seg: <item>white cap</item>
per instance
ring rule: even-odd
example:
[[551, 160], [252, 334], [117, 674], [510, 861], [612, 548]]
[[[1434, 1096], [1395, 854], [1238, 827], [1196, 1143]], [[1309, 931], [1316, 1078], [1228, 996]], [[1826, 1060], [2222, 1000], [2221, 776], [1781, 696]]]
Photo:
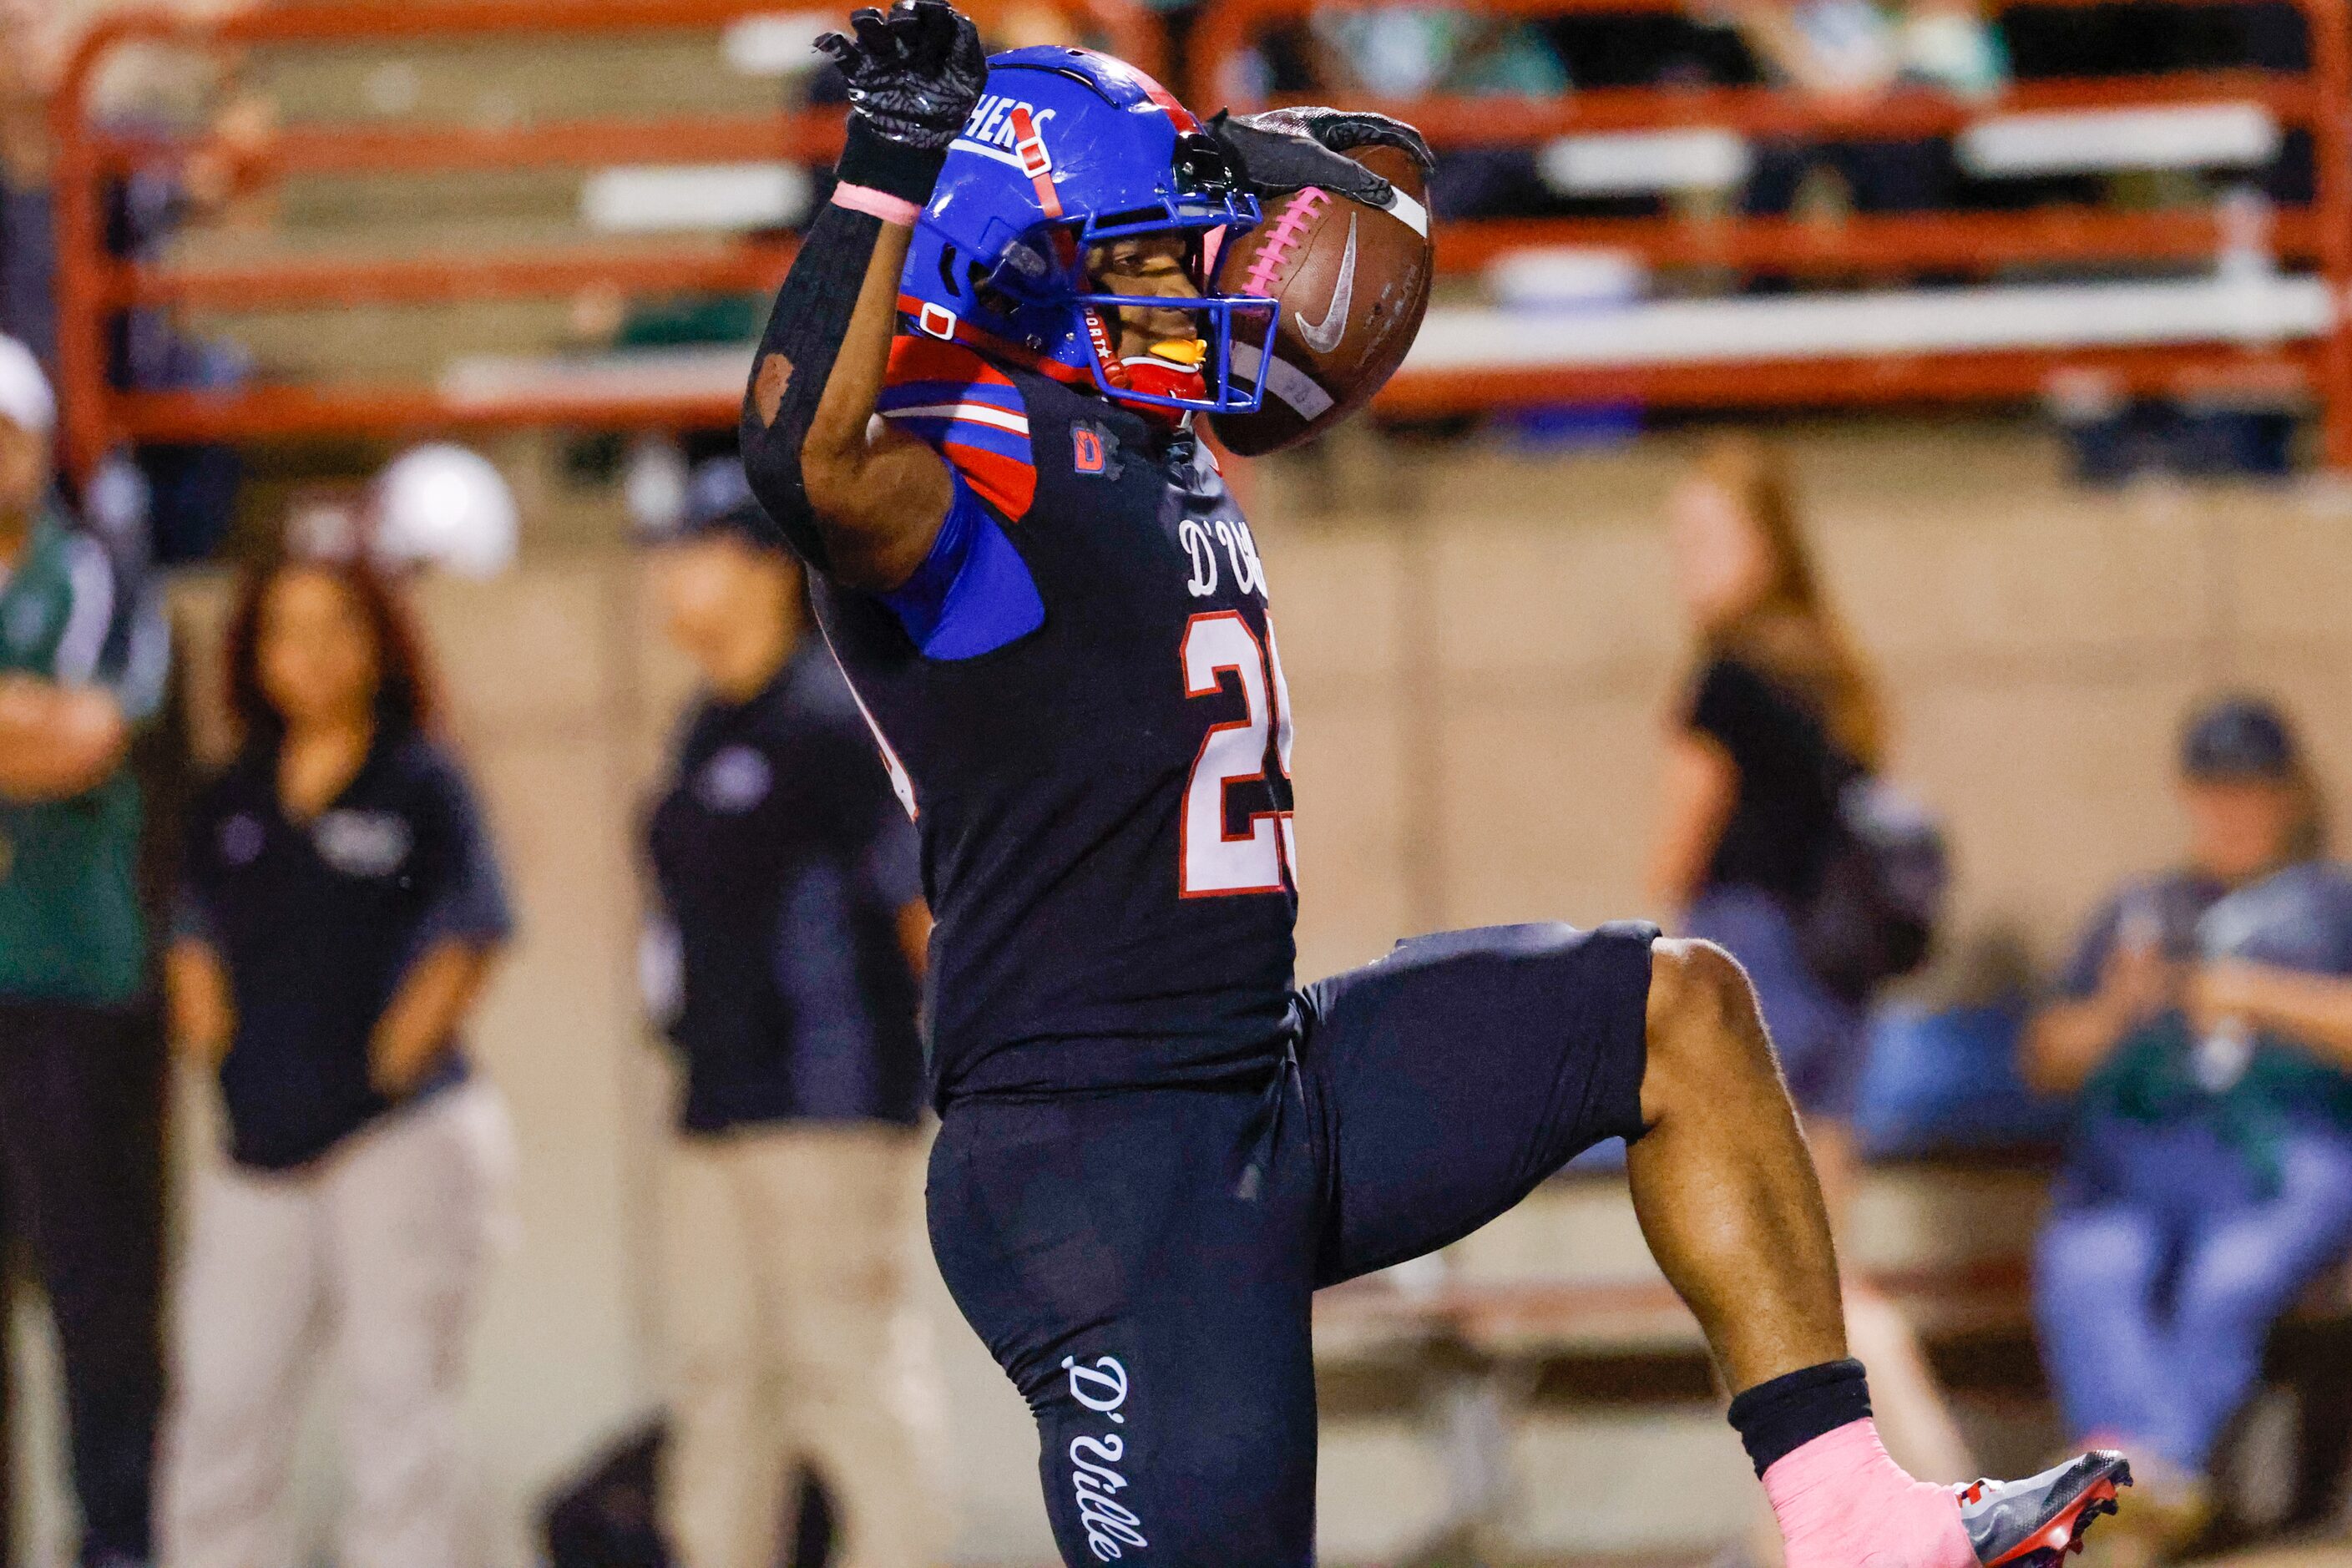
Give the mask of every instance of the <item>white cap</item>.
[[438, 567], [464, 577], [492, 577], [510, 563], [516, 552], [519, 520], [517, 504], [500, 471], [488, 459], [467, 448], [444, 442], [416, 446], [399, 456], [376, 477], [371, 493], [373, 516], [372, 552], [384, 564]]
[[0, 416], [28, 432], [47, 437], [54, 433], [57, 416], [56, 400], [48, 381], [36, 357], [20, 341], [0, 334]]

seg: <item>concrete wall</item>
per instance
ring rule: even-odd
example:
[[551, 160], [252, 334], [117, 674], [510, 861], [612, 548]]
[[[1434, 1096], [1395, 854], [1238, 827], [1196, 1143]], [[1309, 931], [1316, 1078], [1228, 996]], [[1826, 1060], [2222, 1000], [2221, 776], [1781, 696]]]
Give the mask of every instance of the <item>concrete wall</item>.
[[[1656, 514], [1683, 450], [1664, 438], [1622, 452], [1536, 462], [1489, 452], [1427, 459], [1402, 472], [1345, 460], [1266, 486], [1260, 527], [1299, 718], [1299, 831], [1307, 879], [1303, 964], [1309, 972], [1367, 956], [1396, 928], [1553, 916], [1581, 921], [1643, 910], [1638, 878], [1652, 832], [1657, 744], [1687, 658]], [[2094, 495], [2067, 487], [2051, 444], [1997, 426], [1791, 435], [1826, 578], [1893, 692], [1896, 772], [1948, 818], [1958, 850], [1961, 924], [2012, 924], [2046, 952], [2115, 876], [2168, 856], [2177, 844], [2169, 760], [2181, 711], [2200, 693], [2242, 683], [2276, 692], [2303, 721], [2325, 777], [2352, 784], [2351, 506], [2327, 488], [2165, 487]]]
[[[1296, 710], [1305, 893], [1302, 973], [1370, 958], [1401, 932], [1457, 923], [1638, 912], [1658, 731], [1684, 656], [1654, 515], [1679, 457], [1670, 441], [1618, 454], [1532, 462], [1487, 452], [1403, 459], [1353, 446], [1252, 478]], [[2226, 680], [2270, 686], [2297, 706], [2331, 777], [2352, 780], [2351, 639], [2339, 607], [2352, 597], [2352, 519], [2324, 492], [2220, 489], [2089, 497], [2067, 489], [2042, 443], [1994, 426], [1795, 437], [1831, 581], [1896, 691], [1901, 770], [1953, 823], [1968, 920], [2014, 921], [2047, 946], [2113, 876], [2164, 857], [2175, 837], [2164, 778], [2176, 717], [2193, 694]], [[650, 1210], [667, 1088], [635, 1014], [629, 828], [683, 687], [683, 671], [655, 646], [626, 555], [593, 550], [547, 554], [491, 586], [429, 583], [420, 595], [456, 700], [456, 730], [486, 795], [520, 904], [523, 937], [485, 1005], [478, 1048], [514, 1107], [523, 1146], [520, 1243], [501, 1266], [482, 1329], [470, 1423], [486, 1538], [500, 1565], [525, 1562], [525, 1510], [541, 1487], [653, 1404], [657, 1387]], [[935, 1290], [940, 1332], [950, 1353], [968, 1560], [1045, 1562], [1031, 1442], [1018, 1405]], [[1391, 1480], [1349, 1494], [1431, 1500], [1408, 1450], [1383, 1439], [1366, 1462]], [[216, 585], [184, 592], [182, 618], [198, 644], [219, 618]], [[1377, 1539], [1372, 1521], [1349, 1520], [1350, 1539]]]

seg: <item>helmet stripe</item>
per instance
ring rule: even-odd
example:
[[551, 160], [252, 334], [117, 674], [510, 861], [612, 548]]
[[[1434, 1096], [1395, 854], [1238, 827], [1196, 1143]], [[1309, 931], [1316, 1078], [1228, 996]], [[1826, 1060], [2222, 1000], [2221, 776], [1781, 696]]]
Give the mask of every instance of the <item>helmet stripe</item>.
[[1194, 115], [1164, 87], [1146, 73], [1137, 70], [1133, 73], [1150, 100], [1166, 113], [1179, 132], [1198, 132], [1201, 124]]
[[[1180, 132], [1198, 132], [1201, 128], [1198, 119], [1171, 93], [1155, 79], [1126, 60], [1093, 49], [1071, 49], [1068, 53], [1090, 60], [1097, 76], [1102, 78], [1125, 79], [1139, 88], [1153, 104], [1168, 115], [1176, 131]], [[1101, 90], [1100, 82], [1096, 82], [1097, 90]]]

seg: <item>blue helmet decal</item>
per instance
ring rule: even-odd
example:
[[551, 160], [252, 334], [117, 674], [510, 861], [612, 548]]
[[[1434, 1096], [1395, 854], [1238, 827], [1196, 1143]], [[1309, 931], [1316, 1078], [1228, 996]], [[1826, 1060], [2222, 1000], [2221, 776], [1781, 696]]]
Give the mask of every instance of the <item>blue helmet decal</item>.
[[[1191, 112], [1150, 77], [1107, 55], [1063, 47], [1038, 47], [994, 56], [985, 91], [955, 141], [929, 202], [918, 218], [901, 285], [901, 309], [922, 332], [1025, 355], [1062, 380], [1090, 381], [1104, 395], [1123, 402], [1214, 413], [1255, 412], [1264, 389], [1234, 370], [1237, 323], [1246, 349], [1271, 343], [1279, 308], [1272, 299], [1216, 291], [1213, 262], [1219, 246], [1261, 222], [1260, 207]], [[1186, 241], [1200, 299], [1148, 297], [1154, 310], [1181, 310], [1196, 320], [1202, 347], [1200, 396], [1135, 386], [1116, 352], [1120, 307], [1140, 298], [1105, 290], [1088, 270], [1088, 250], [1128, 237], [1172, 234]]]

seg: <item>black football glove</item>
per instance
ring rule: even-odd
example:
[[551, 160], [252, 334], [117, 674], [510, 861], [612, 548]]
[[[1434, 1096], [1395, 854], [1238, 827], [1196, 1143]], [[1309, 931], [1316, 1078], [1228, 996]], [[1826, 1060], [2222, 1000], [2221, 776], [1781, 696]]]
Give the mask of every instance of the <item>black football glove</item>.
[[1368, 111], [1347, 111], [1326, 107], [1298, 107], [1273, 110], [1252, 119], [1300, 130], [1328, 149], [1344, 153], [1363, 146], [1386, 146], [1404, 152], [1417, 163], [1424, 178], [1434, 172], [1434, 155], [1418, 129], [1391, 116]]
[[1383, 115], [1312, 107], [1276, 110], [1237, 119], [1222, 110], [1207, 127], [1244, 180], [1258, 195], [1281, 195], [1315, 185], [1375, 206], [1390, 206], [1393, 194], [1391, 183], [1344, 154], [1352, 149], [1373, 144], [1406, 151], [1426, 175], [1433, 166], [1433, 157], [1421, 133], [1403, 122]]
[[974, 25], [946, 0], [898, 0], [887, 14], [869, 6], [855, 11], [850, 18], [855, 38], [830, 32], [815, 39], [815, 47], [832, 59], [844, 77], [853, 115], [887, 142], [931, 152], [943, 151], [960, 132], [984, 89], [989, 66]]

